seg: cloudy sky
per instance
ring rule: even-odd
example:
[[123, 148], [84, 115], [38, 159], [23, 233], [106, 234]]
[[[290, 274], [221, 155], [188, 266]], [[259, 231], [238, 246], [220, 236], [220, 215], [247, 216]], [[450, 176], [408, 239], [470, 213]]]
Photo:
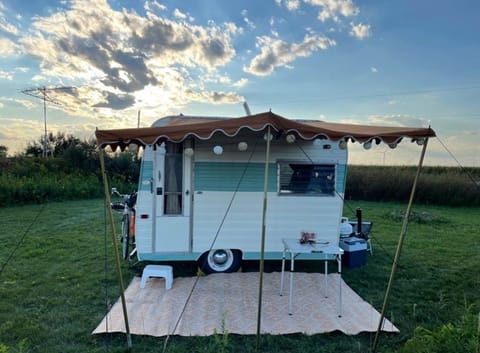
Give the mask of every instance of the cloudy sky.
[[[457, 165], [450, 153], [463, 165], [480, 166], [480, 149], [478, 145], [480, 131], [480, 2], [471, 0], [445, 1], [432, 0], [372, 1], [342, 0], [259, 0], [228, 1], [216, 0], [177, 1], [101, 0], [0, 0], [0, 144], [8, 147], [10, 155], [23, 150], [30, 141], [38, 140], [44, 130], [43, 101], [24, 93], [40, 94], [46, 86], [48, 132], [62, 131], [83, 138], [91, 138], [95, 129], [136, 127], [139, 114], [141, 126], [148, 126], [158, 118], [173, 114], [235, 117], [245, 115], [242, 104], [246, 100], [253, 114], [270, 110], [284, 117], [379, 125], [432, 126], [440, 138], [431, 140], [426, 162], [432, 165]], [[391, 150], [381, 145], [366, 152], [354, 147], [350, 156], [353, 163], [385, 164], [416, 164], [419, 149], [405, 142], [399, 149]]]

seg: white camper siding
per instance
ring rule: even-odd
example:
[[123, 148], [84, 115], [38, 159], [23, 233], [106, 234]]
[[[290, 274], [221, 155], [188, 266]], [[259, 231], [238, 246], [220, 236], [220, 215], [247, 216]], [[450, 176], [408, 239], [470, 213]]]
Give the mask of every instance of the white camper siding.
[[[223, 192], [209, 191], [195, 195], [195, 205], [193, 243], [193, 252], [201, 252], [210, 247], [240, 249], [247, 252], [259, 252], [262, 219], [263, 193], [259, 192], [241, 192], [237, 193], [228, 213], [227, 209], [232, 199], [232, 192]], [[342, 203], [340, 197], [309, 197], [283, 196], [270, 192], [268, 196], [266, 233], [266, 251], [282, 251], [281, 238], [299, 238], [302, 230], [317, 233], [319, 239], [329, 241], [333, 243], [338, 242], [339, 226]]]
[[312, 232], [316, 233], [318, 241], [327, 241], [334, 244], [338, 243], [339, 237], [339, 228], [341, 211], [343, 206], [342, 201], [338, 195], [331, 197], [316, 197], [286, 196], [272, 195], [268, 202], [267, 243], [271, 238], [272, 242], [268, 247], [269, 251], [282, 251], [283, 249], [280, 239], [285, 238], [300, 238], [302, 231]]
[[[264, 190], [264, 181], [265, 163], [248, 163], [220, 161], [218, 162], [196, 162], [194, 167], [195, 173], [194, 189], [197, 191], [236, 191], [240, 192], [244, 191], [259, 192]], [[276, 163], [269, 163], [269, 179], [268, 186], [270, 191], [276, 192], [277, 176]]]
[[253, 249], [258, 250], [258, 245], [262, 215], [262, 194], [257, 192], [242, 192], [237, 194], [227, 215], [227, 210], [232, 198], [232, 192], [223, 192], [210, 191], [199, 194], [195, 193], [194, 208], [193, 252], [202, 252], [209, 249], [213, 244], [215, 238], [214, 248], [222, 248], [241, 249], [247, 251]]
[[143, 154], [140, 173], [136, 209], [136, 241], [137, 253], [140, 260], [143, 253], [152, 253], [152, 247], [153, 223], [155, 219], [154, 198], [154, 194], [152, 191], [154, 187], [154, 181], [153, 177], [154, 173], [154, 150], [150, 147], [146, 147]]

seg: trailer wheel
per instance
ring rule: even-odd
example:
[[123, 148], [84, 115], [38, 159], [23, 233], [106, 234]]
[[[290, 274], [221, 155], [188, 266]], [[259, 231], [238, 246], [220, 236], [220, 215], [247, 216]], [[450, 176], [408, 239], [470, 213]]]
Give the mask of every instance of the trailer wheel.
[[199, 261], [199, 265], [201, 269], [205, 274], [218, 273], [227, 273], [236, 272], [240, 268], [241, 262], [241, 252], [237, 250], [225, 249], [213, 249], [206, 253], [201, 257]]

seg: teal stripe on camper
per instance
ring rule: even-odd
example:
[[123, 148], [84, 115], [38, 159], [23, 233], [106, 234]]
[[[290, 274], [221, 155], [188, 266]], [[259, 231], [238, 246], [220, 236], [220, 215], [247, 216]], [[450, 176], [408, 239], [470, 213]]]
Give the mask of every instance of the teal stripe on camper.
[[140, 175], [139, 182], [139, 190], [144, 191], [151, 191], [151, 184], [149, 183], [142, 183], [142, 181], [147, 180], [151, 180], [153, 177], [153, 161], [143, 161], [141, 165]]
[[[245, 192], [249, 191], [252, 192], [263, 191], [264, 185], [264, 176], [265, 168], [263, 163], [243, 163], [221, 162], [196, 162], [194, 167], [195, 183], [194, 188], [198, 191], [234, 191], [236, 190]], [[277, 168], [275, 163], [269, 163], [268, 192], [277, 192]], [[245, 173], [239, 186], [238, 185], [244, 171]]]
[[340, 193], [344, 193], [345, 191], [346, 185], [346, 181], [347, 165], [345, 164], [338, 164], [337, 167], [336, 187], [336, 191]]

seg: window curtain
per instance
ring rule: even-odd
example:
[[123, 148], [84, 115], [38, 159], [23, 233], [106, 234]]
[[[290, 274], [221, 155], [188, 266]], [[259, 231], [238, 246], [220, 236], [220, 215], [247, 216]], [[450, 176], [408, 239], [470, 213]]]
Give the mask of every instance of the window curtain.
[[182, 171], [183, 173], [182, 162], [181, 145], [168, 143], [165, 159], [165, 214], [182, 214]]

